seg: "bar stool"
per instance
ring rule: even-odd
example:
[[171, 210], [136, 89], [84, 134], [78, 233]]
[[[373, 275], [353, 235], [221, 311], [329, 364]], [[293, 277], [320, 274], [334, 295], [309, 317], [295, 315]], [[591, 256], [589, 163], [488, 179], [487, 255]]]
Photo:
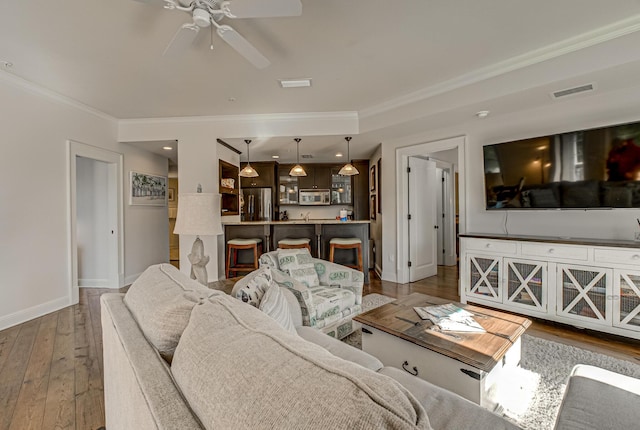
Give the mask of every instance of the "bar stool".
[[310, 238], [285, 238], [287, 239], [282, 239], [278, 241], [278, 248], [284, 249], [288, 249], [307, 248], [311, 252], [310, 242]]
[[[226, 267], [225, 274], [226, 278], [230, 278], [233, 273], [236, 277], [238, 272], [250, 272], [259, 268], [258, 258], [262, 253], [262, 239], [257, 238], [237, 239], [232, 239], [227, 241], [227, 248]], [[253, 263], [238, 263], [238, 250], [251, 250], [253, 253]]]
[[362, 247], [362, 243], [360, 239], [356, 238], [334, 238], [330, 240], [330, 250], [329, 261], [334, 263], [334, 253], [335, 249], [355, 249], [357, 253], [357, 265], [345, 265], [358, 270], [362, 272], [363, 270]]

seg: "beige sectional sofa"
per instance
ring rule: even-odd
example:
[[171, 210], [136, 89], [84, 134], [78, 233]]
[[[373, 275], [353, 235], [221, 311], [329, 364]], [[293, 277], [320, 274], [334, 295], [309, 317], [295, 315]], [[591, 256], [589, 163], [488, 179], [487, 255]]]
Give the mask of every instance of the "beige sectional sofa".
[[[221, 292], [204, 288], [169, 265], [158, 265], [148, 268], [125, 294], [106, 294], [101, 297], [103, 331], [106, 425], [109, 430], [128, 429], [320, 429], [334, 428], [355, 429], [387, 428], [400, 429], [516, 429], [513, 424], [454, 394], [414, 377], [399, 369], [384, 367], [376, 358], [326, 335], [316, 329], [302, 326], [302, 318], [295, 297], [283, 289], [283, 297], [291, 311], [295, 329], [287, 330], [270, 317], [256, 308]], [[579, 385], [584, 402], [584, 380]], [[573, 417], [573, 410], [568, 410], [565, 418]], [[610, 395], [617, 393], [618, 387], [612, 387]]]

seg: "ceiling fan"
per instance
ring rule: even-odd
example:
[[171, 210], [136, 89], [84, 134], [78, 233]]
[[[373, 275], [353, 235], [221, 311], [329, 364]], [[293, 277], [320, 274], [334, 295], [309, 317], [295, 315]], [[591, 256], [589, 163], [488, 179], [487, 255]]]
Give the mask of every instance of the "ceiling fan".
[[247, 40], [230, 26], [218, 23], [224, 18], [254, 18], [300, 16], [302, 12], [301, 0], [232, 0], [228, 1], [214, 0], [135, 0], [144, 3], [158, 4], [162, 1], [166, 9], [183, 11], [191, 15], [193, 21], [182, 25], [164, 51], [163, 56], [169, 56], [179, 54], [192, 44], [201, 28], [211, 27], [212, 35], [214, 26], [218, 35], [235, 50], [257, 68], [262, 69], [270, 65], [270, 61], [263, 55]]

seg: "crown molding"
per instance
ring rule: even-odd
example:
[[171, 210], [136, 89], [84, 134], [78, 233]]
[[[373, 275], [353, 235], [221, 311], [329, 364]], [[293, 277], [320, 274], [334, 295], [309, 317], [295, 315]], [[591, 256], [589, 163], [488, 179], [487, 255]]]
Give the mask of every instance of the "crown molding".
[[316, 112], [294, 113], [254, 114], [223, 115], [211, 116], [195, 116], [175, 117], [153, 118], [122, 119], [118, 120], [120, 124], [140, 124], [195, 123], [218, 122], [265, 122], [311, 120], [358, 120], [358, 113], [353, 111], [338, 111], [336, 112]]
[[0, 81], [6, 82], [10, 85], [47, 98], [57, 103], [63, 104], [85, 112], [110, 122], [118, 122], [117, 118], [103, 112], [80, 102], [25, 79], [4, 71], [0, 71]]
[[511, 58], [473, 71], [411, 93], [372, 106], [358, 111], [361, 119], [380, 114], [466, 86], [558, 57], [633, 33], [640, 31], [640, 15], [635, 15], [617, 22], [582, 34]]

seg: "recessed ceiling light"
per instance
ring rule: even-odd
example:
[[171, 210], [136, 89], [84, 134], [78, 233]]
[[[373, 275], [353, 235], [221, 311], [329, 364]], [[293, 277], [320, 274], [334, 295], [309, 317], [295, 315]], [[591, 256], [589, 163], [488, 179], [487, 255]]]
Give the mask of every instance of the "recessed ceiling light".
[[174, 149], [170, 146], [163, 146], [162, 148], [163, 150], [167, 150], [168, 151]]
[[0, 61], [0, 64], [5, 68], [11, 68], [13, 65], [13, 63], [8, 61]]
[[235, 102], [237, 99], [234, 97], [229, 97], [228, 100], [230, 102]]
[[339, 152], [334, 155], [337, 157], [341, 157], [344, 155], [340, 152]]
[[278, 80], [282, 88], [291, 88], [306, 87], [310, 87], [311, 85], [311, 78], [301, 78], [299, 79], [282, 79]]
[[275, 159], [279, 159], [280, 158], [279, 155], [272, 155], [272, 158]]
[[483, 110], [481, 111], [477, 111], [475, 115], [479, 118], [486, 118], [490, 113], [491, 112], [487, 110]]

